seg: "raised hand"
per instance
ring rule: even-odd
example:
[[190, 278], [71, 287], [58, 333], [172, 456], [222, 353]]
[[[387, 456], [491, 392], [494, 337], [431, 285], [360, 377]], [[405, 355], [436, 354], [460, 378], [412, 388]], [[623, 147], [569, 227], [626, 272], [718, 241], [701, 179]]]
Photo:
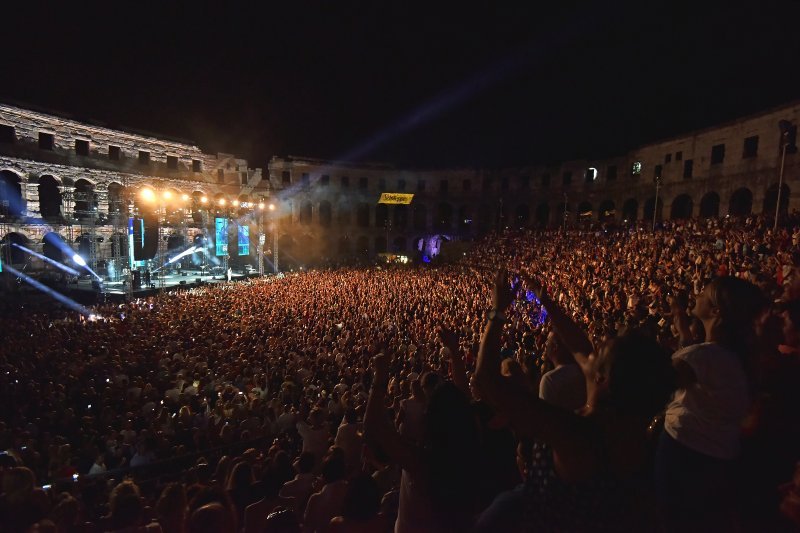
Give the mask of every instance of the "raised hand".
[[525, 287], [532, 292], [538, 297], [542, 295], [544, 291], [544, 287], [541, 281], [537, 278], [529, 275], [524, 276]]
[[508, 280], [508, 273], [505, 268], [501, 268], [497, 273], [494, 280], [494, 285], [492, 297], [492, 308], [501, 311], [503, 311], [507, 309], [513, 300], [514, 296], [515, 288], [512, 288]]
[[372, 368], [377, 382], [383, 382], [388, 381], [389, 373], [389, 357], [381, 353], [372, 358]]
[[438, 329], [438, 334], [439, 338], [443, 345], [451, 350], [455, 354], [458, 348], [459, 344], [459, 337], [454, 331], [450, 329], [446, 326], [440, 326]]

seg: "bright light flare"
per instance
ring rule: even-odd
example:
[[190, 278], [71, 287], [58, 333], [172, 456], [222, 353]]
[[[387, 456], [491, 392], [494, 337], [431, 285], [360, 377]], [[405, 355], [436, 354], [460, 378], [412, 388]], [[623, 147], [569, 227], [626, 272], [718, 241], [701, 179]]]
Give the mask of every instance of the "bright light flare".
[[237, 200], [235, 200], [231, 203], [233, 203], [233, 206], [237, 206], [238, 208], [239, 204], [239, 201]]
[[172, 197], [172, 193], [168, 190], [167, 190], [162, 193], [162, 197], [166, 200], [170, 200]]
[[184, 193], [181, 197], [181, 200], [185, 202], [189, 200], [189, 195]]
[[52, 259], [27, 248], [16, 243], [13, 243], [13, 247], [14, 246], [46, 262], [51, 265], [64, 271], [70, 274], [76, 276], [80, 274], [75, 270], [63, 264]]
[[80, 255], [76, 254], [74, 254], [72, 258], [73, 262], [74, 262], [80, 266], [84, 266], [83, 267], [87, 266], [87, 264], [85, 260]]
[[86, 308], [74, 301], [46, 286], [34, 279], [8, 265], [4, 265], [4, 269], [13, 275], [18, 277], [38, 290], [50, 296], [75, 311], [87, 317], [93, 314]]
[[225, 206], [226, 204], [226, 200], [224, 198], [220, 198], [218, 201], [218, 204], [221, 206]]
[[258, 207], [261, 211], [262, 210], [265, 208], [265, 204], [262, 202], [261, 201], [258, 205]]
[[190, 248], [170, 259], [169, 258], [168, 264], [171, 264], [186, 256], [198, 251], [197, 247], [193, 246]]
[[155, 198], [155, 194], [153, 190], [148, 188], [143, 188], [140, 194], [140, 195], [142, 199], [148, 202], [153, 201]]
[[270, 211], [274, 211], [276, 207], [274, 203], [270, 203], [269, 205], [269, 209]]
[[206, 196], [202, 196], [200, 200], [202, 204], [206, 204], [208, 202], [208, 198]]

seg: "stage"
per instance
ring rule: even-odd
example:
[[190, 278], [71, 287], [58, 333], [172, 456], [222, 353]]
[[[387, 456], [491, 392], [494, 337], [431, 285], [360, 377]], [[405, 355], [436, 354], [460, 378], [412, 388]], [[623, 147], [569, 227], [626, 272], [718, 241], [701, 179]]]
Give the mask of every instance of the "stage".
[[[207, 272], [168, 273], [152, 277], [149, 286], [142, 284], [140, 288], [131, 289], [122, 281], [107, 281], [100, 284], [94, 279], [81, 279], [74, 283], [67, 284], [65, 293], [82, 303], [92, 303], [102, 301], [125, 301], [128, 297], [137, 298], [155, 295], [162, 291], [169, 291], [211, 284], [227, 283], [227, 276], [220, 274], [213, 275]], [[247, 279], [259, 277], [257, 273], [234, 272], [231, 277], [231, 283], [239, 282]]]

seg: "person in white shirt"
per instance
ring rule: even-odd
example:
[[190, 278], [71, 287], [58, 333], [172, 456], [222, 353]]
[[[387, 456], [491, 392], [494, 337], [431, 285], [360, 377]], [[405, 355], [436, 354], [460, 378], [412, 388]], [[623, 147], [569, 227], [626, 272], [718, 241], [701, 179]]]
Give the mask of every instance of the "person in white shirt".
[[575, 362], [574, 357], [552, 331], [548, 337], [545, 347], [545, 357], [556, 367], [541, 377], [539, 388], [539, 397], [549, 403], [574, 412], [586, 404], [586, 381], [582, 370]]
[[348, 473], [352, 472], [360, 466], [361, 458], [362, 439], [358, 431], [357, 417], [355, 409], [349, 408], [346, 412], [338, 429], [335, 439], [335, 445], [343, 450], [345, 458], [346, 468]]
[[318, 409], [314, 409], [309, 416], [310, 425], [303, 421], [299, 421], [296, 426], [303, 442], [302, 451], [313, 453], [318, 464], [321, 460], [329, 448], [330, 433], [327, 428], [323, 426], [323, 419], [322, 412]]
[[[730, 475], [740, 451], [741, 424], [750, 407], [749, 380], [746, 371], [747, 361], [754, 356], [755, 325], [766, 306], [766, 299], [757, 286], [732, 276], [714, 279], [698, 296], [692, 314], [703, 323], [706, 341], [677, 351], [672, 357], [679, 387], [666, 411], [664, 428], [657, 449], [655, 478], [658, 499], [664, 515], [668, 520], [682, 519], [687, 522], [670, 524], [678, 528], [719, 525], [719, 520], [730, 512], [733, 499], [729, 497]], [[672, 312], [682, 345], [691, 337], [687, 315], [674, 298]]]

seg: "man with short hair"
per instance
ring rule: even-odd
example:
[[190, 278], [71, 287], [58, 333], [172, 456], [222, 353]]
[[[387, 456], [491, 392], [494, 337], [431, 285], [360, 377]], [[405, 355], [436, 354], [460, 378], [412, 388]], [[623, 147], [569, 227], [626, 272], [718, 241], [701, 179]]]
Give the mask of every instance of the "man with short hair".
[[550, 403], [571, 411], [579, 409], [586, 404], [586, 384], [582, 370], [575, 362], [573, 356], [552, 331], [548, 336], [545, 346], [545, 357], [556, 367], [543, 375], [540, 382], [539, 391], [540, 398]]

